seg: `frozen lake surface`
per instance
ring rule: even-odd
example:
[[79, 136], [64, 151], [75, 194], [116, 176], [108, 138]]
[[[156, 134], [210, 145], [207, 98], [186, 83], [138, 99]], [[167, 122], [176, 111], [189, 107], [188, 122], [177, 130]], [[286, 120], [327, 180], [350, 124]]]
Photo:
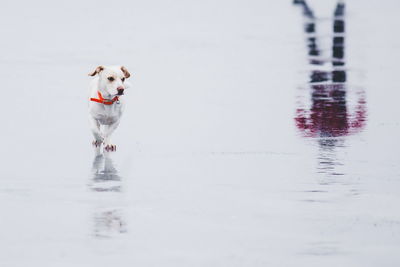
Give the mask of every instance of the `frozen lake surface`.
[[[302, 2], [253, 0], [249, 1], [71, 1], [5, 1], [0, 11], [2, 93], [2, 144], [0, 186], [0, 267], [44, 266], [61, 267], [114, 266], [284, 266], [400, 266], [400, 148], [399, 83], [400, 38], [397, 33], [400, 24], [398, 0], [370, 1], [353, 0], [339, 5], [335, 0]], [[120, 126], [113, 137], [118, 152], [96, 156], [91, 145], [92, 140], [87, 121], [88, 72], [101, 65], [124, 64], [133, 75], [132, 86], [126, 94], [127, 107]]]

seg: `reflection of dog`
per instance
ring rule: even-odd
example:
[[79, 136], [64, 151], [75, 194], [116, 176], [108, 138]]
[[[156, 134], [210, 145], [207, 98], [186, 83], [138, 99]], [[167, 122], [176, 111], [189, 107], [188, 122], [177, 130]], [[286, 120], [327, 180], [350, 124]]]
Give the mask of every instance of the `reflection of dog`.
[[99, 211], [95, 212], [93, 217], [94, 219], [94, 235], [97, 237], [112, 237], [118, 234], [122, 234], [127, 232], [126, 225], [125, 221], [123, 219], [123, 215], [121, 210], [116, 209], [107, 210]]
[[108, 67], [100, 66], [88, 75], [92, 76], [99, 75], [92, 80], [90, 87], [89, 118], [91, 129], [95, 139], [92, 144], [98, 148], [103, 142], [105, 151], [116, 151], [116, 145], [111, 144], [110, 137], [114, 130], [118, 127], [123, 110], [123, 100], [121, 97], [127, 87], [125, 83], [125, 79], [130, 77], [130, 74], [124, 66], [112, 66]]
[[99, 198], [100, 201], [96, 202], [96, 207], [93, 214], [94, 226], [93, 230], [95, 237], [112, 237], [126, 232], [126, 225], [123, 214], [123, 210], [117, 206], [110, 206], [110, 202], [103, 199], [109, 197], [112, 192], [112, 203], [119, 202], [121, 195], [120, 196], [121, 188], [121, 178], [118, 174], [118, 172], [114, 165], [109, 152], [104, 152], [104, 154], [95, 155], [92, 167], [92, 176], [88, 187], [97, 194], [102, 194], [106, 192], [107, 196], [103, 195]]
[[88, 186], [90, 186], [93, 191], [102, 192], [121, 192], [121, 178], [118, 174], [118, 172], [113, 163], [107, 152], [103, 154], [97, 154], [94, 159], [92, 167], [92, 184]]

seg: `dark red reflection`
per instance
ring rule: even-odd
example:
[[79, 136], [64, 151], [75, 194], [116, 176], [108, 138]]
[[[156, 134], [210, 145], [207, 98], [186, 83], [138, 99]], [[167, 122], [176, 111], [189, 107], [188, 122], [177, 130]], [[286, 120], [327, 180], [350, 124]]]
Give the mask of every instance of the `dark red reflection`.
[[[309, 88], [311, 89], [311, 102], [310, 107], [305, 108], [305, 103], [299, 103], [300, 107], [296, 111], [296, 115], [295, 119], [297, 128], [301, 130], [304, 136], [309, 137], [332, 137], [345, 136], [359, 131], [365, 126], [366, 118], [366, 102], [364, 96], [363, 91], [359, 91], [356, 95], [356, 100], [349, 109], [348, 97], [347, 72], [345, 66], [345, 16], [344, 18], [345, 4], [339, 0], [336, 6], [333, 22], [332, 53], [332, 57], [329, 61], [321, 57], [322, 53], [318, 46], [318, 39], [316, 34], [317, 22], [312, 11], [304, 0], [295, 0], [294, 3], [301, 6], [306, 20], [304, 28], [308, 43], [308, 53], [310, 60], [309, 62], [316, 70], [310, 72]], [[319, 70], [320, 66], [329, 64], [331, 67], [331, 71]]]
[[303, 133], [307, 137], [333, 137], [344, 136], [358, 131], [364, 127], [366, 118], [365, 101], [363, 96], [360, 96], [356, 106], [352, 114], [349, 114], [346, 102], [346, 89], [345, 84], [335, 84], [327, 84], [311, 85], [312, 93], [312, 105], [310, 109], [298, 108], [296, 111], [296, 125]]

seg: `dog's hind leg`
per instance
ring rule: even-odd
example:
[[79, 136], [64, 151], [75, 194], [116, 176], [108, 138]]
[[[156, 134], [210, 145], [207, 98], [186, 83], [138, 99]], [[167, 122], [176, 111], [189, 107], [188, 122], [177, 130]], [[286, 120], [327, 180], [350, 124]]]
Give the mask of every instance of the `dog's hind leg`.
[[92, 133], [95, 139], [92, 143], [94, 147], [100, 147], [101, 143], [103, 142], [103, 138], [100, 131], [100, 125], [98, 121], [92, 117], [90, 115], [89, 120], [89, 121]]
[[110, 138], [112, 133], [113, 133], [118, 126], [119, 125], [119, 121], [117, 121], [114, 123], [109, 125], [105, 125], [103, 130], [104, 144], [104, 149], [107, 151], [116, 151], [116, 145], [111, 144]]

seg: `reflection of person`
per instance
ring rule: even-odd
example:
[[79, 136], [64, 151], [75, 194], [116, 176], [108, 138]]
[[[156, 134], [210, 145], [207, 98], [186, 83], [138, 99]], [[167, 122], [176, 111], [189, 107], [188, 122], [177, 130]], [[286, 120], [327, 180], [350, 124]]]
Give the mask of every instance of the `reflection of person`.
[[354, 113], [349, 113], [346, 103], [346, 84], [347, 74], [345, 68], [345, 20], [344, 16], [345, 6], [343, 2], [339, 1], [334, 12], [332, 56], [331, 60], [321, 59], [321, 51], [318, 47], [316, 32], [316, 20], [313, 12], [304, 0], [295, 0], [294, 3], [300, 5], [307, 20], [304, 29], [307, 35], [308, 45], [308, 53], [311, 65], [323, 65], [327, 63], [332, 65], [332, 71], [313, 70], [310, 75], [310, 86], [312, 90], [312, 99], [311, 108], [308, 110], [302, 107], [297, 109], [296, 114], [296, 125], [303, 133], [306, 137], [334, 137], [347, 135], [360, 130], [364, 126], [366, 113], [365, 108], [365, 101], [360, 94]]

